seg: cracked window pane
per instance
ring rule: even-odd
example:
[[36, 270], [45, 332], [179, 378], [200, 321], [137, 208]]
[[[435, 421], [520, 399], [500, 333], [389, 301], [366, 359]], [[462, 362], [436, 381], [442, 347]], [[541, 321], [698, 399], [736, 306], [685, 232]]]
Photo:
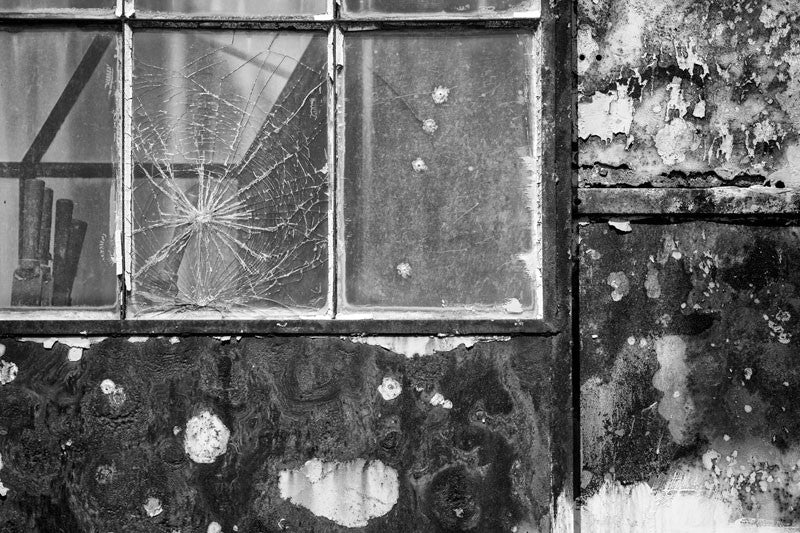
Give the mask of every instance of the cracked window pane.
[[328, 185], [327, 142], [327, 35], [321, 32], [186, 32], [142, 31], [134, 34], [133, 141], [133, 310], [137, 314], [193, 313], [200, 316], [240, 316], [318, 314], [327, 302], [327, 201]]
[[0, 153], [0, 250], [0, 307], [59, 307], [108, 308], [116, 303], [117, 286], [115, 241], [115, 178], [118, 169], [115, 118], [118, 108], [115, 34], [73, 30], [15, 30], [0, 33]]
[[112, 10], [116, 5], [116, 0], [0, 0], [0, 12], [31, 12], [58, 9], [69, 9], [73, 8], [84, 9], [103, 9]]
[[539, 0], [344, 0], [344, 13], [367, 15], [384, 14], [390, 15], [395, 14], [455, 15], [492, 15], [503, 14], [512, 15], [516, 13], [533, 13], [538, 14], [540, 10]]
[[327, 0], [185, 0], [136, 0], [136, 11], [145, 11], [188, 14], [195, 15], [248, 16], [288, 15], [312, 15], [325, 13], [327, 9]]
[[539, 240], [540, 180], [535, 162], [534, 86], [531, 34], [507, 32], [460, 33], [367, 33], [349, 34], [345, 42], [346, 72], [346, 114], [344, 191], [345, 259], [344, 291], [350, 311], [369, 307], [462, 311], [491, 314], [535, 312], [541, 256]]

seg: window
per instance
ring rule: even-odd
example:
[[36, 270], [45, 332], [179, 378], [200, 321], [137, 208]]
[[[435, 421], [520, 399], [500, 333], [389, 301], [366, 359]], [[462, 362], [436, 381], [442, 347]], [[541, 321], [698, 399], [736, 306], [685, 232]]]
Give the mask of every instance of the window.
[[411, 1], [351, 0], [335, 5], [316, 0], [119, 2], [53, 0], [46, 6], [18, 1], [2, 8], [1, 46], [13, 52], [0, 59], [3, 124], [0, 128], [1, 239], [5, 250], [0, 267], [0, 307], [6, 320], [101, 319], [141, 329], [130, 322], [263, 319], [277, 321], [417, 320], [499, 324], [496, 329], [541, 330], [561, 311], [551, 304], [567, 293], [560, 270], [568, 259], [558, 246], [568, 219], [566, 190], [554, 176], [556, 130], [552, 90], [552, 36], [543, 33], [538, 2], [527, 0]]

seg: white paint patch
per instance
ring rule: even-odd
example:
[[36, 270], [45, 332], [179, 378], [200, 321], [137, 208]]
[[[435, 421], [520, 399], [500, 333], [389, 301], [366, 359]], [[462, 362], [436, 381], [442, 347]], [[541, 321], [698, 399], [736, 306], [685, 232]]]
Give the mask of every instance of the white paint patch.
[[694, 410], [694, 405], [687, 388], [687, 379], [689, 371], [686, 360], [686, 353], [687, 345], [681, 337], [676, 335], [668, 335], [655, 341], [656, 354], [660, 367], [653, 377], [652, 382], [654, 387], [663, 393], [663, 398], [659, 401], [658, 410], [659, 414], [666, 420], [673, 440], [677, 443], [682, 443], [686, 435], [689, 418]]
[[207, 529], [207, 533], [220, 533], [222, 532], [222, 528], [220, 524], [215, 521], [209, 524]]
[[610, 273], [607, 279], [607, 284], [612, 287], [611, 299], [614, 301], [620, 301], [623, 297], [627, 295], [630, 289], [630, 283], [625, 273], [621, 271]]
[[4, 344], [0, 343], [0, 357], [4, 356], [6, 351], [6, 347]]
[[148, 337], [140, 336], [134, 336], [128, 338], [128, 342], [131, 343], [143, 343], [147, 342], [149, 338]]
[[155, 517], [159, 515], [163, 512], [163, 508], [161, 502], [158, 498], [149, 497], [143, 506], [146, 514], [150, 517]]
[[58, 343], [69, 347], [68, 354], [68, 361], [73, 362], [80, 361], [83, 355], [83, 351], [91, 347], [91, 345], [104, 341], [108, 337], [51, 337], [47, 338], [41, 337], [26, 337], [18, 339], [21, 342], [32, 342], [41, 344], [46, 349], [51, 349]]
[[647, 265], [647, 274], [645, 282], [645, 286], [647, 297], [653, 299], [661, 298], [661, 289], [659, 281], [659, 272], [656, 266], [651, 261]]
[[610, 219], [608, 222], [609, 226], [610, 226], [621, 232], [626, 233], [631, 232], [632, 228], [631, 224], [629, 220], [617, 219]]
[[[0, 481], [0, 497], [4, 497], [8, 495], [9, 489], [3, 485], [2, 481]], [[0, 469], [1, 471], [4, 465], [2, 459], [2, 455], [0, 455]]]
[[[798, 533], [800, 528], [779, 525], [768, 520], [756, 520], [743, 517], [741, 507], [737, 502], [731, 502], [710, 494], [704, 487], [675, 487], [668, 490], [653, 490], [646, 482], [625, 486], [608, 482], [581, 507], [581, 530], [598, 533]], [[554, 530], [566, 533], [570, 529]]]
[[345, 338], [352, 342], [382, 347], [383, 348], [410, 358], [416, 356], [427, 356], [435, 353], [451, 351], [462, 345], [467, 348], [483, 342], [509, 342], [511, 338], [507, 336], [491, 337], [435, 337], [431, 336], [421, 337], [353, 336]]
[[605, 141], [612, 141], [614, 134], [623, 134], [627, 136], [630, 132], [634, 114], [634, 102], [627, 94], [627, 84], [618, 84], [615, 92], [605, 94], [596, 92], [591, 97], [591, 101], [578, 102], [578, 130], [580, 138], [586, 140], [592, 136], [596, 136]]
[[313, 458], [297, 470], [283, 470], [279, 476], [279, 488], [281, 497], [309, 510], [316, 515], [325, 517], [344, 527], [366, 527], [370, 519], [387, 514], [395, 505], [399, 496], [399, 480], [397, 471], [378, 460], [368, 462], [363, 459], [340, 463], [333, 462], [329, 463]]
[[389, 377], [384, 377], [380, 386], [378, 387], [378, 391], [384, 400], [389, 401], [398, 397], [402, 392], [402, 386], [396, 379]]
[[101, 382], [100, 386], [101, 390], [108, 398], [109, 403], [116, 408], [121, 407], [125, 402], [127, 398], [126, 394], [123, 388], [117, 385], [111, 379], [106, 379]]
[[520, 314], [524, 312], [524, 309], [520, 301], [516, 298], [511, 298], [506, 301], [504, 305], [504, 309], [507, 313], [512, 314]]
[[17, 365], [12, 362], [0, 361], [0, 385], [5, 385], [15, 380], [18, 373], [18, 369]]
[[230, 432], [218, 417], [208, 411], [204, 411], [198, 415], [192, 418], [187, 422], [184, 440], [184, 448], [187, 455], [196, 463], [211, 464], [221, 455], [226, 453]]
[[664, 164], [669, 165], [680, 163], [686, 160], [686, 153], [696, 148], [698, 144], [695, 134], [695, 128], [689, 123], [681, 118], [676, 118], [656, 133], [655, 144], [658, 152]]
[[437, 392], [433, 396], [430, 400], [429, 403], [434, 406], [440, 406], [445, 409], [452, 409], [453, 405], [451, 401], [446, 399], [442, 394]]

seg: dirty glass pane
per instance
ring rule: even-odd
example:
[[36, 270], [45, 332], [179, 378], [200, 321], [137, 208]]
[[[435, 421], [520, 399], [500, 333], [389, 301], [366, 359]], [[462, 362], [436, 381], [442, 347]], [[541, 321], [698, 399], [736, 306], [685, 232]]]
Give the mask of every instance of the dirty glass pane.
[[511, 16], [524, 14], [528, 16], [538, 16], [540, 12], [540, 0], [344, 0], [344, 14], [372, 15], [415, 14], [451, 16], [458, 15], [480, 15], [484, 16], [503, 15]]
[[252, 16], [250, 17], [277, 15], [312, 15], [325, 13], [327, 8], [327, 0], [136, 0], [136, 12], [148, 12], [175, 13], [198, 15], [237, 16]]
[[116, 94], [116, 41], [113, 33], [61, 30], [4, 31], [0, 29], [0, 132], [0, 265], [0, 307], [46, 306], [69, 307], [98, 307], [114, 305], [116, 297], [114, 178], [117, 170], [115, 119], [120, 104]]
[[51, 11], [55, 9], [67, 9], [71, 8], [88, 9], [106, 9], [110, 10], [116, 7], [116, 0], [0, 0], [0, 12], [24, 12]]
[[531, 101], [534, 84], [531, 34], [498, 32], [447, 34], [441, 33], [363, 33], [347, 35], [345, 169], [343, 178], [346, 263], [344, 281], [347, 304], [360, 306], [462, 309], [469, 312], [523, 313], [534, 309], [540, 254], [537, 242], [540, 193], [534, 162]]
[[260, 315], [266, 308], [287, 315], [321, 309], [326, 302], [327, 286], [327, 37], [323, 32], [179, 32], [147, 31], [134, 34], [133, 141], [133, 309], [137, 314], [183, 312], [214, 316]]

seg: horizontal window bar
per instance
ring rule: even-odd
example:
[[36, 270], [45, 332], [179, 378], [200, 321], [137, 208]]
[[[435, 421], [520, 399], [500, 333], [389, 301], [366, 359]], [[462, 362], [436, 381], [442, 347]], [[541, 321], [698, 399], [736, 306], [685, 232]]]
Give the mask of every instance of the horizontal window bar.
[[800, 214], [800, 192], [788, 189], [760, 187], [716, 187], [712, 188], [588, 188], [578, 189], [578, 214], [583, 215], [717, 215], [768, 215], [795, 216]]
[[88, 336], [168, 335], [345, 335], [510, 335], [530, 334], [537, 335], [551, 335], [559, 332], [550, 322], [539, 320], [335, 320], [324, 319], [320, 320], [289, 320], [285, 321], [239, 320], [50, 320], [43, 321], [9, 320], [0, 321], [0, 337], [81, 335]]

